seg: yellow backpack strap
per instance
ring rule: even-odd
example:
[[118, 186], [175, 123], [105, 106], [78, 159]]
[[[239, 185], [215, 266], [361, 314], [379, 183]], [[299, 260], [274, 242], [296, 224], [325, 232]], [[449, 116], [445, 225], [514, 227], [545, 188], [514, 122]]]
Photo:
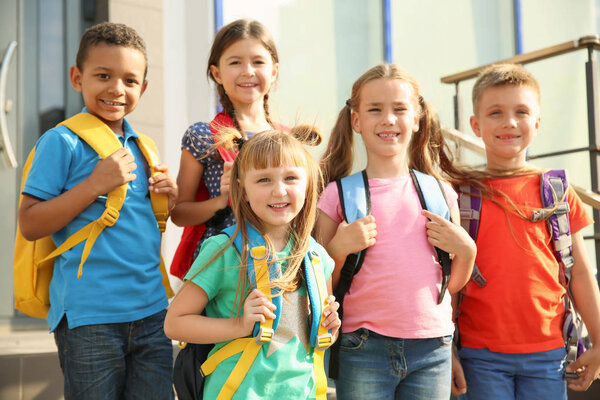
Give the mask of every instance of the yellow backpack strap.
[[[237, 339], [230, 342], [215, 352], [202, 364], [201, 369], [202, 374], [206, 376], [213, 372], [222, 361], [236, 354], [242, 353], [239, 359], [218, 395], [217, 400], [226, 400], [231, 399], [243, 380], [259, 352], [262, 344], [270, 342], [273, 335], [273, 319], [268, 319], [260, 324], [260, 330], [257, 336]], [[256, 246], [251, 249], [251, 256], [254, 260], [254, 270], [256, 278], [256, 285], [259, 290], [265, 294], [270, 301], [272, 297], [271, 293], [269, 271], [266, 253], [266, 248], [263, 246]]]
[[[44, 261], [55, 257], [70, 249], [81, 242], [86, 241], [78, 270], [78, 278], [80, 278], [82, 273], [82, 269], [97, 238], [105, 227], [114, 225], [119, 217], [119, 213], [125, 200], [128, 185], [124, 184], [107, 194], [106, 208], [101, 217], [82, 228], [71, 236], [60, 246], [43, 260]], [[99, 154], [102, 160], [123, 146], [120, 142], [110, 128], [96, 117], [88, 113], [80, 113], [64, 121], [60, 124], [65, 126], [75, 133]]]
[[[137, 133], [138, 137], [137, 141], [138, 147], [144, 156], [150, 169], [150, 176], [153, 177], [163, 172], [155, 170], [160, 163], [158, 153], [154, 142], [148, 136]], [[169, 216], [168, 199], [168, 194], [160, 193], [149, 192], [152, 207], [161, 235], [166, 230], [166, 222]], [[174, 296], [174, 292], [171, 287], [164, 261], [161, 254], [160, 270], [162, 274], [162, 283], [165, 288], [168, 298], [172, 298]]]

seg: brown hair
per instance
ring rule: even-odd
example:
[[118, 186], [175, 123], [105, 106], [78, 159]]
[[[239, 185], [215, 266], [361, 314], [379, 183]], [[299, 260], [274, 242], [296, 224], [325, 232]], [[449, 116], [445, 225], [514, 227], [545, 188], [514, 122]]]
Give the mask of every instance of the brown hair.
[[79, 70], [83, 70], [83, 65], [87, 57], [88, 52], [90, 48], [101, 43], [111, 45], [127, 47], [135, 49], [139, 51], [143, 54], [146, 66], [144, 73], [144, 79], [146, 78], [148, 66], [148, 62], [145, 42], [137, 32], [132, 28], [124, 24], [108, 22], [103, 22], [87, 29], [82, 36], [76, 58], [76, 65]]
[[474, 85], [472, 93], [473, 113], [477, 116], [479, 102], [485, 90], [491, 87], [506, 86], [516, 86], [531, 88], [537, 96], [539, 103], [540, 97], [540, 89], [537, 80], [525, 69], [521, 65], [515, 64], [494, 64], [481, 71]]
[[414, 102], [419, 118], [419, 131], [412, 135], [408, 149], [409, 167], [434, 176], [440, 177], [433, 166], [438, 165], [443, 169], [452, 168], [452, 158], [443, 137], [438, 117], [434, 109], [423, 98], [420, 93], [418, 84], [411, 76], [394, 64], [380, 64], [368, 70], [353, 84], [350, 98], [340, 112], [330, 137], [327, 148], [321, 160], [321, 165], [326, 184], [351, 174], [353, 159], [353, 131], [351, 121], [351, 113], [359, 107], [361, 90], [366, 83], [379, 79], [394, 79], [406, 82], [412, 87]]
[[[290, 234], [293, 244], [288, 261], [288, 267], [281, 278], [270, 283], [284, 291], [292, 291], [298, 287], [303, 259], [308, 250], [310, 236], [316, 220], [318, 194], [321, 192], [322, 178], [318, 164], [302, 144], [315, 145], [320, 141], [320, 133], [308, 126], [293, 127], [290, 133], [279, 130], [264, 131], [253, 136], [243, 145], [232, 167], [230, 185], [230, 201], [237, 223], [236, 229], [226, 246], [209, 261], [204, 268], [209, 265], [231, 245], [238, 234], [242, 234], [243, 246], [235, 304], [238, 314], [241, 309], [247, 293], [245, 293], [247, 270], [246, 261], [249, 255], [247, 223], [255, 227], [259, 233], [264, 234], [264, 227], [263, 223], [244, 199], [244, 188], [243, 184], [245, 172], [251, 169], [260, 169], [290, 165], [301, 167], [306, 171], [307, 183], [304, 205], [298, 214], [290, 223]], [[232, 128], [224, 128], [220, 133], [220, 141], [215, 146], [222, 145], [221, 141], [225, 142], [241, 137], [240, 132]], [[268, 236], [264, 236], [267, 247], [267, 256], [273, 255], [275, 251]]]
[[[219, 30], [214, 39], [209, 55], [207, 69], [207, 76], [215, 82], [221, 105], [223, 106], [223, 111], [231, 116], [237, 129], [242, 133], [236, 117], [234, 107], [223, 86], [217, 82], [211, 72], [211, 66], [219, 67], [219, 62], [222, 55], [231, 45], [240, 40], [245, 39], [254, 39], [260, 42], [270, 55], [274, 64], [279, 62], [278, 55], [273, 38], [267, 29], [260, 22], [251, 20], [240, 19], [230, 23]], [[264, 95], [263, 104], [266, 121], [273, 126], [269, 116], [268, 93]]]

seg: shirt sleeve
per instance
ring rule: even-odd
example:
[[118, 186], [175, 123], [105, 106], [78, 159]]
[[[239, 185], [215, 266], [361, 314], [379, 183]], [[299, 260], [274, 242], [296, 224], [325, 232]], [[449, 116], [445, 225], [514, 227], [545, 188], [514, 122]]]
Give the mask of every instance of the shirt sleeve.
[[52, 129], [43, 134], [36, 144], [35, 149], [34, 157], [23, 189], [23, 193], [42, 200], [48, 200], [59, 195], [64, 191], [73, 156], [73, 145], [61, 133], [59, 129]]
[[327, 186], [323, 192], [318, 202], [318, 208], [336, 222], [340, 224], [343, 220], [343, 215], [339, 199], [337, 186], [336, 182], [330, 182]]
[[567, 200], [569, 204], [570, 209], [569, 216], [570, 227], [572, 233], [576, 233], [582, 229], [594, 223], [593, 219], [586, 211], [583, 203], [573, 188], [569, 184], [568, 191]]
[[[203, 289], [210, 300], [216, 297], [223, 284], [227, 270], [231, 269], [231, 259], [238, 256], [233, 246], [229, 246], [216, 259], [215, 256], [225, 247], [229, 241], [229, 236], [222, 234], [208, 238], [204, 241], [197, 257], [185, 277], [185, 280], [189, 280]], [[239, 266], [239, 258], [237, 263]]]
[[207, 155], [210, 153], [214, 145], [214, 140], [208, 123], [200, 122], [190, 126], [185, 133], [182, 139], [182, 148], [190, 152], [199, 162], [205, 166], [209, 163]]
[[451, 186], [451, 185], [444, 181], [440, 181], [447, 201], [449, 209], [452, 209], [457, 203], [458, 196], [457, 194]]

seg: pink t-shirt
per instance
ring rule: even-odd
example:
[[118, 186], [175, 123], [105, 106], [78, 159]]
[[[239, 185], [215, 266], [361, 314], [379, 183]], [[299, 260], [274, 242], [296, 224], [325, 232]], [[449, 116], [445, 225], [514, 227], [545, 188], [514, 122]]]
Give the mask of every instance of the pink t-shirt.
[[[372, 214], [375, 218], [377, 229], [376, 244], [368, 249], [361, 270], [354, 277], [350, 288], [344, 299], [343, 332], [351, 332], [363, 327], [386, 336], [401, 338], [433, 338], [452, 334], [454, 330], [451, 315], [451, 299], [447, 292], [441, 305], [437, 304], [442, 275], [440, 266], [436, 259], [434, 247], [427, 242], [425, 226], [427, 219], [421, 215], [421, 206], [410, 175], [390, 179], [369, 179]], [[343, 220], [336, 183], [327, 186], [318, 203], [319, 209], [338, 223]], [[457, 196], [448, 184], [442, 183], [450, 208], [456, 204]]]

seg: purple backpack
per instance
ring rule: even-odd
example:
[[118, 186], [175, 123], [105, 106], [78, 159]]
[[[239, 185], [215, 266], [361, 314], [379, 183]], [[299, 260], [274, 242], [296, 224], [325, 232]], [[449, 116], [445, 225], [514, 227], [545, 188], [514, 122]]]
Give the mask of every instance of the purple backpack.
[[[571, 276], [571, 269], [573, 265], [571, 232], [568, 214], [570, 210], [567, 200], [567, 192], [568, 184], [564, 170], [551, 170], [541, 174], [540, 179], [541, 186], [540, 190], [543, 208], [532, 213], [532, 222], [538, 222], [547, 217], [546, 221], [552, 240], [554, 254], [561, 268], [562, 275], [561, 284], [565, 287], [567, 295], [563, 297], [565, 316], [563, 327], [563, 335], [567, 353], [566, 364], [573, 362], [586, 350], [584, 339], [585, 326], [575, 306], [570, 286]], [[482, 200], [480, 190], [471, 186], [462, 186], [460, 189], [459, 200], [461, 224], [474, 240], [476, 241], [481, 210]], [[475, 264], [471, 278], [478, 286], [484, 287], [487, 281]], [[577, 373], [565, 373], [566, 378], [577, 378]]]

